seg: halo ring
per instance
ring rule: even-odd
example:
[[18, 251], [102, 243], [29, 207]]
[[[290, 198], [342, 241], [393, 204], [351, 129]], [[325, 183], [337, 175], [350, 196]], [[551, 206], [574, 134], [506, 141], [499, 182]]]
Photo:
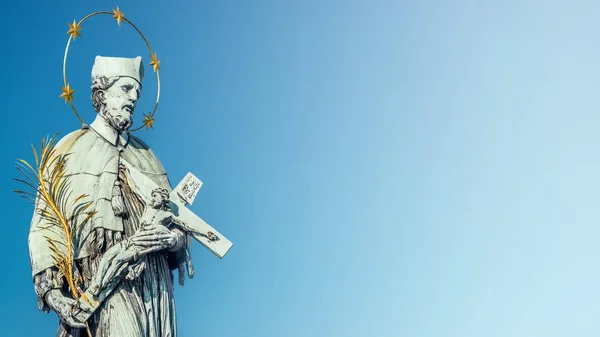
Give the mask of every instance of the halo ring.
[[[67, 58], [71, 42], [74, 38], [75, 35], [70, 35], [66, 45], [63, 62], [63, 80], [65, 88], [68, 85], [66, 73]], [[148, 116], [152, 119], [154, 119], [158, 106], [160, 98], [160, 93], [161, 85], [159, 67], [155, 70], [157, 81], [157, 93], [156, 100], [153, 111]], [[120, 19], [127, 23], [135, 29], [144, 41], [147, 46], [151, 56], [151, 58], [154, 54], [148, 41], [138, 27], [125, 17], [123, 15]], [[114, 12], [104, 11], [97, 11], [87, 15], [79, 21], [76, 25], [79, 26], [88, 19], [94, 16], [107, 14], [112, 16]], [[74, 113], [84, 127], [86, 126], [85, 122], [80, 115], [75, 107], [74, 102], [73, 104], [74, 99], [72, 99], [67, 102], [71, 107]], [[128, 131], [131, 133], [135, 132], [143, 128], [144, 124], [134, 129]]]

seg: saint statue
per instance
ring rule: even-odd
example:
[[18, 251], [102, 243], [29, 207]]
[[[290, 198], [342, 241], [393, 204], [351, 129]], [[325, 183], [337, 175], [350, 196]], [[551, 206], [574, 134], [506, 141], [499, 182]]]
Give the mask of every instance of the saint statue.
[[[58, 336], [63, 337], [85, 336], [88, 327], [94, 337], [177, 337], [175, 306], [173, 292], [173, 273], [176, 268], [182, 274], [184, 265], [191, 267], [188, 249], [189, 236], [176, 224], [167, 226], [153, 221], [142, 221], [147, 205], [136, 186], [143, 184], [140, 177], [129, 173], [134, 170], [164, 190], [164, 195], [172, 190], [168, 177], [160, 161], [144, 142], [128, 132], [133, 123], [133, 114], [142, 91], [143, 66], [140, 57], [128, 58], [97, 56], [92, 69], [91, 99], [97, 115], [93, 123], [62, 138], [55, 146], [56, 153], [69, 155], [65, 170], [70, 179], [70, 188], [73, 195], [86, 194], [93, 203], [95, 215], [78, 230], [74, 252], [76, 272], [85, 290], [97, 280], [104, 280], [103, 275], [97, 275], [100, 269], [109, 271], [109, 262], [102, 263], [103, 256], [112, 248], [121, 245], [135, 253], [135, 258], [127, 259], [125, 275], [86, 322], [78, 321], [75, 314], [78, 310], [77, 301], [71, 297], [60, 271], [56, 268], [46, 236], [52, 235], [42, 229], [46, 220], [37, 211], [33, 216], [29, 237], [30, 259], [34, 286], [40, 310], [56, 312], [60, 320]], [[126, 256], [115, 252], [114, 256]]]

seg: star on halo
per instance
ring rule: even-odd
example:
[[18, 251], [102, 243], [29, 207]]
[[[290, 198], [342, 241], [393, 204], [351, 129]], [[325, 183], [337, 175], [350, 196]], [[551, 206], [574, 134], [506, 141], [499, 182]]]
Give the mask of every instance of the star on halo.
[[77, 36], [81, 37], [80, 31], [81, 27], [82, 26], [78, 25], [76, 21], [74, 19], [73, 24], [68, 24], [69, 28], [67, 34], [72, 35], [70, 36], [75, 40]]
[[118, 9], [113, 9], [113, 18], [115, 18], [116, 19], [119, 27], [124, 18], [124, 13], [120, 11], [119, 7], [116, 8]]
[[152, 53], [151, 57], [151, 61], [150, 64], [153, 68], [155, 73], [156, 72], [160, 69], [160, 65], [159, 64], [161, 61], [157, 59], [157, 57], [155, 53]]
[[148, 130], [149, 128], [153, 128], [153, 124], [155, 121], [155, 120], [151, 114], [144, 114], [144, 118], [143, 125]]
[[73, 94], [75, 91], [70, 88], [70, 84], [69, 83], [65, 86], [61, 87], [62, 91], [62, 94], [58, 97], [66, 99], [65, 100], [65, 103], [67, 103], [73, 100]]

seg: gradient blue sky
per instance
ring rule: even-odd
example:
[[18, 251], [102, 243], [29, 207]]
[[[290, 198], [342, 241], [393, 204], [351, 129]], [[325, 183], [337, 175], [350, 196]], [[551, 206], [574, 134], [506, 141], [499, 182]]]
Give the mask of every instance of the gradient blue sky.
[[[4, 10], [1, 62], [4, 119], [0, 173], [6, 181], [0, 195], [8, 210], [0, 246], [4, 265], [2, 318], [5, 336], [54, 336], [58, 318], [38, 312], [30, 278], [27, 239], [32, 206], [13, 195], [16, 157], [32, 158], [29, 145], [54, 132], [68, 133], [80, 125], [60, 98], [61, 66], [68, 22], [97, 10], [110, 10], [117, 6], [144, 31], [162, 62], [163, 91], [155, 131], [138, 133], [153, 147], [175, 184], [190, 170], [205, 182], [192, 209], [236, 243], [222, 261], [197, 244], [193, 250], [198, 277], [176, 290], [180, 337], [309, 337], [316, 336], [349, 337], [509, 337], [597, 336], [600, 332], [599, 212], [600, 182], [598, 91], [600, 84], [599, 2], [593, 1], [327, 1], [155, 1], [92, 2], [72, 1], [14, 2]], [[110, 17], [96, 17], [86, 23], [69, 56], [69, 78], [74, 87], [77, 105], [89, 122], [94, 118], [89, 98], [89, 75], [94, 55], [149, 57], [142, 42], [129, 26], [118, 27]], [[147, 76], [137, 119], [152, 107], [156, 87], [151, 76]]]

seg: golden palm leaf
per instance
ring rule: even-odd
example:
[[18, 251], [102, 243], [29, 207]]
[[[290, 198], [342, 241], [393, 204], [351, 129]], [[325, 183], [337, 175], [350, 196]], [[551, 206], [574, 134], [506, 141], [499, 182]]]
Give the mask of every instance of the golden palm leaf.
[[[82, 200], [89, 196], [85, 194], [71, 199], [70, 182], [66, 175], [66, 165], [68, 158], [68, 154], [58, 154], [55, 147], [57, 140], [56, 135], [42, 139], [40, 152], [32, 145], [35, 162], [35, 167], [22, 159], [17, 160], [17, 169], [24, 178], [15, 180], [29, 187], [31, 191], [18, 190], [14, 191], [33, 203], [36, 211], [44, 221], [44, 225], [39, 227], [50, 232], [57, 236], [60, 240], [45, 236], [56, 268], [64, 276], [72, 296], [76, 299], [82, 298], [89, 302], [81, 288], [82, 280], [76, 269], [74, 258], [76, 249], [74, 243], [77, 230], [88, 222], [97, 212], [89, 210], [93, 202]], [[88, 333], [91, 337], [91, 333], [88, 327]]]

